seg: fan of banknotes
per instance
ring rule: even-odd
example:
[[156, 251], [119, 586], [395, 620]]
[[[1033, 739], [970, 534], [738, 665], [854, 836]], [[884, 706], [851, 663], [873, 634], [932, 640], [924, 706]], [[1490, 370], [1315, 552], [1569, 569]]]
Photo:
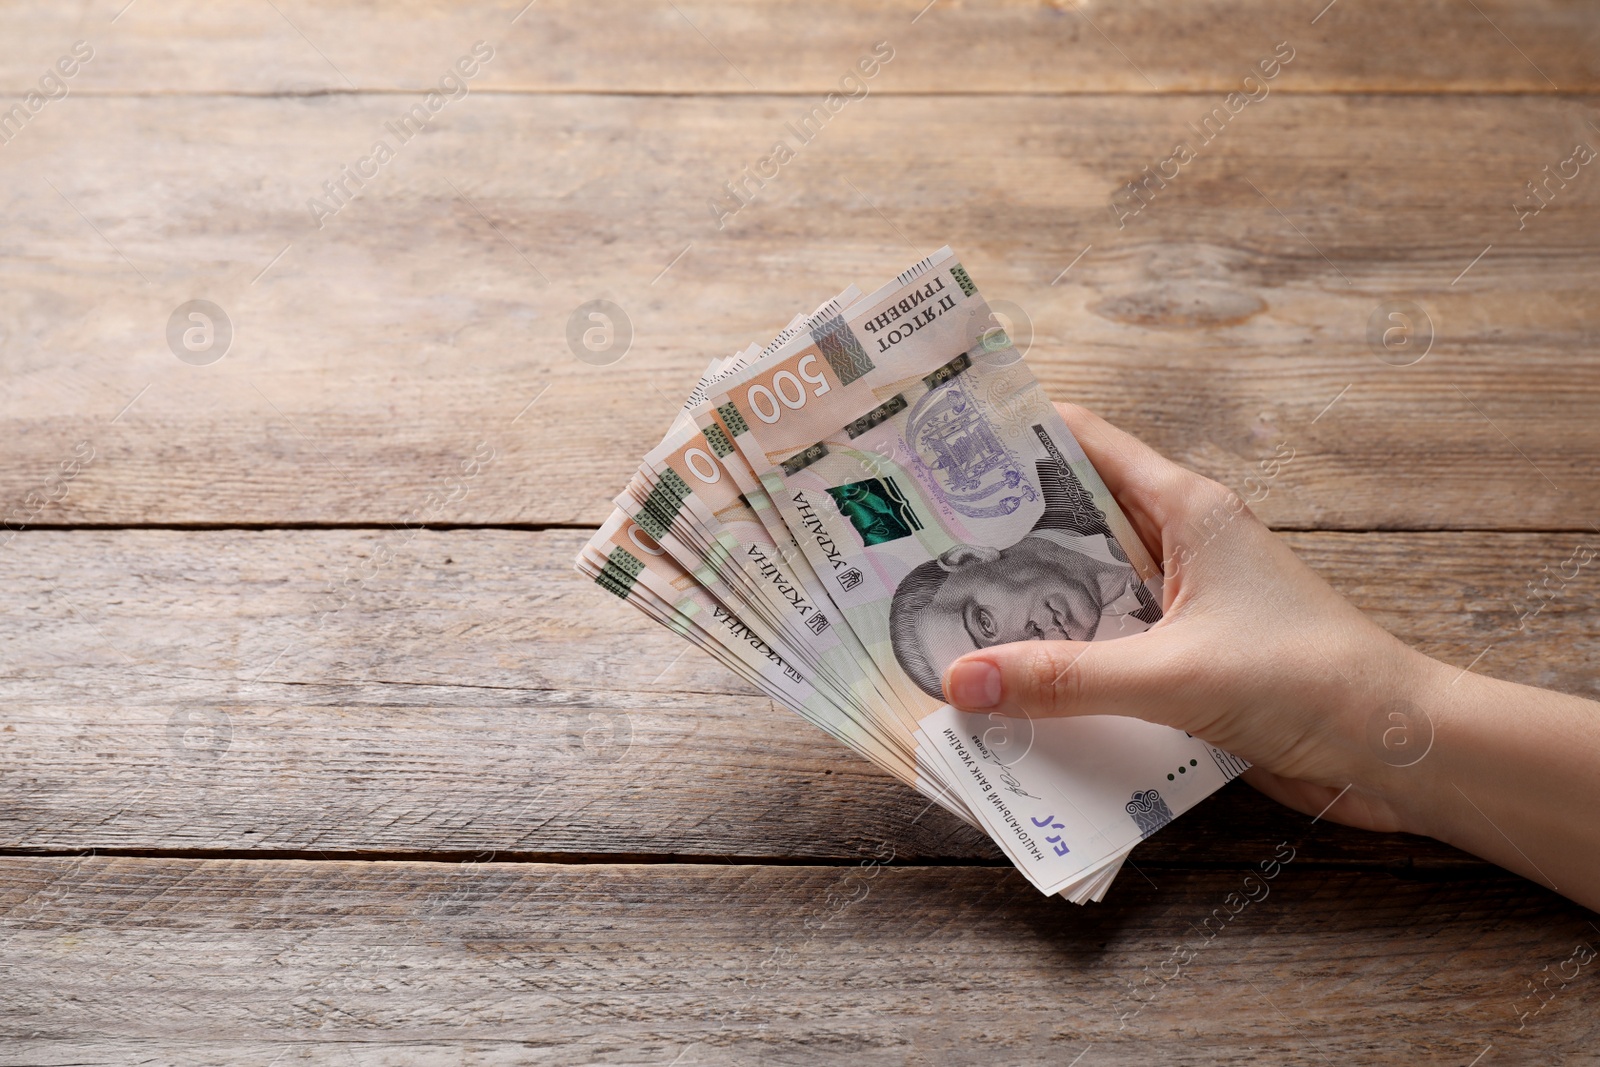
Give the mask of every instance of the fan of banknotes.
[[1079, 903], [1102, 898], [1132, 847], [1244, 770], [1246, 763], [1184, 732], [1131, 719], [1101, 716], [1037, 720], [956, 711], [942, 697], [941, 676], [951, 661], [977, 648], [1026, 639], [1107, 640], [1142, 631], [1161, 618], [1161, 574], [1092, 465], [948, 246], [866, 297], [853, 286], [783, 330], [772, 342], [711, 363], [662, 443], [649, 453], [578, 560], [579, 570], [714, 657], [763, 692], [991, 837], [1040, 891]]

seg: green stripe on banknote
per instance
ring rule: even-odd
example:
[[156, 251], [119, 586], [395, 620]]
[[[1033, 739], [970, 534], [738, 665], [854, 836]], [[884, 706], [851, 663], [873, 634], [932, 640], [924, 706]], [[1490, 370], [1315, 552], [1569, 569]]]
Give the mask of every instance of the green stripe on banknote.
[[736, 437], [748, 431], [748, 425], [731, 400], [716, 409], [718, 415], [727, 426], [730, 433]]
[[953, 264], [950, 269], [953, 276], [961, 288], [965, 297], [971, 297], [976, 290], [976, 287], [964, 269], [960, 264]]
[[621, 547], [613, 549], [595, 581], [603, 587], [626, 600], [637, 576], [644, 568], [644, 562]]
[[630, 579], [635, 578], [644, 568], [643, 561], [626, 550], [616, 546], [607, 558], [607, 566], [614, 568], [625, 575]]
[[702, 431], [713, 451], [718, 458], [724, 458], [734, 451], [734, 446], [719, 426], [712, 424]]
[[594, 579], [598, 586], [624, 600], [628, 599], [631, 585], [624, 585], [620, 583], [607, 571], [601, 571]]
[[633, 516], [637, 525], [653, 538], [658, 541], [665, 537], [668, 527], [663, 523], [654, 510], [646, 506]]
[[644, 501], [644, 508], [636, 519], [653, 537], [660, 539], [672, 525], [681, 509], [684, 498], [690, 494], [690, 488], [676, 472], [669, 468], [662, 471], [656, 485]]
[[690, 489], [684, 481], [674, 470], [667, 468], [662, 471], [658, 483], [658, 490], [663, 490], [671, 495], [674, 500], [681, 502], [682, 499], [690, 494]]

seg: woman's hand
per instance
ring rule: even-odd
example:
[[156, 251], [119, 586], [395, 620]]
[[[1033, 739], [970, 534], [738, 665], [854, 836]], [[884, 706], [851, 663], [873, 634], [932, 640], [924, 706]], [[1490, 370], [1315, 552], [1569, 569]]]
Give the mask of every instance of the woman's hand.
[[1033, 716], [1116, 714], [1182, 729], [1253, 763], [1244, 778], [1259, 789], [1298, 811], [1369, 829], [1427, 834], [1507, 867], [1593, 908], [1600, 908], [1600, 703], [1477, 675], [1428, 659], [1378, 627], [1318, 578], [1225, 487], [1181, 468], [1081, 407], [1058, 407], [1164, 574], [1164, 617], [1146, 632], [1098, 642], [1034, 641], [998, 646], [967, 654], [951, 665], [943, 680], [946, 696], [961, 709]]
[[1293, 808], [1315, 816], [1349, 788], [1325, 817], [1376, 830], [1410, 829], [1414, 824], [1395, 764], [1373, 748], [1369, 724], [1387, 708], [1406, 708], [1422, 687], [1438, 686], [1443, 668], [1376, 626], [1317, 576], [1260, 522], [1237, 493], [1184, 469], [1080, 406], [1057, 406], [1164, 573], [1164, 617], [1145, 633], [1100, 642], [1032, 641], [969, 653], [948, 668], [944, 693], [959, 708], [1032, 716], [1123, 714], [1184, 730], [1252, 762], [1246, 781]]

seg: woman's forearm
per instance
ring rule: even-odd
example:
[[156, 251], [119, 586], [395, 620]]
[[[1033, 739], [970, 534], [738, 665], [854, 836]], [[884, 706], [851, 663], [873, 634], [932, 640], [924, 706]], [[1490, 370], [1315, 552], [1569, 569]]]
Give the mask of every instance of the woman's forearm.
[[1481, 676], [1429, 660], [1408, 698], [1426, 718], [1388, 728], [1408, 731], [1407, 743], [1417, 744], [1431, 727], [1432, 743], [1423, 756], [1411, 766], [1394, 766], [1411, 758], [1389, 754], [1399, 746], [1380, 751], [1376, 781], [1370, 784], [1389, 793], [1408, 830], [1436, 838], [1522, 874], [1594, 909], [1600, 905], [1600, 703]]

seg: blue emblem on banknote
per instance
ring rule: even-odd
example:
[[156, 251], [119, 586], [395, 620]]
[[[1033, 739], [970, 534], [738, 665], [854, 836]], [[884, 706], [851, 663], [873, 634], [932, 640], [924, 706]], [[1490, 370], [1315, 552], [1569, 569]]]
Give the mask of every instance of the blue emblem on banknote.
[[1134, 820], [1140, 831], [1141, 840], [1146, 838], [1173, 820], [1172, 812], [1157, 790], [1150, 789], [1135, 792], [1125, 806], [1125, 810]]
[[942, 499], [951, 508], [968, 518], [986, 518], [1010, 515], [1025, 502], [1040, 498], [1021, 460], [1004, 444], [970, 387], [970, 375], [960, 374], [925, 394], [912, 410], [906, 425], [906, 436], [935, 480]]

